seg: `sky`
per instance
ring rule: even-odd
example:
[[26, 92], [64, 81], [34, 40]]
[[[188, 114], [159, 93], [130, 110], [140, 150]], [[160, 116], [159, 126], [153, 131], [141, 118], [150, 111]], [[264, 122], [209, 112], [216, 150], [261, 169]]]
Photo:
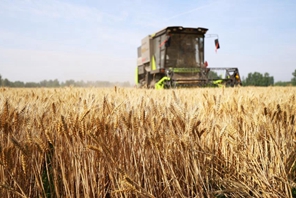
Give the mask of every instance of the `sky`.
[[238, 67], [241, 76], [245, 77], [252, 72], [268, 73], [277, 81], [288, 81], [292, 79], [292, 74], [296, 69], [296, 0], [176, 0], [38, 0], [0, 0], [0, 75], [12, 81], [37, 82], [57, 79], [61, 82], [71, 79], [89, 81], [133, 82], [137, 59], [137, 49], [143, 38], [168, 26], [199, 27], [209, 28], [208, 34], [218, 34], [221, 48], [215, 53], [214, 38], [207, 38], [205, 46], [205, 59], [211, 67]]

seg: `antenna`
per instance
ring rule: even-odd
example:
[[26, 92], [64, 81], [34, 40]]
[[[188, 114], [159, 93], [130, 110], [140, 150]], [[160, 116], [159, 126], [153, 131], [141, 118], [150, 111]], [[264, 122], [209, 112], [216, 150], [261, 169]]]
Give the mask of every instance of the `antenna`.
[[205, 34], [205, 38], [219, 38], [218, 34]]

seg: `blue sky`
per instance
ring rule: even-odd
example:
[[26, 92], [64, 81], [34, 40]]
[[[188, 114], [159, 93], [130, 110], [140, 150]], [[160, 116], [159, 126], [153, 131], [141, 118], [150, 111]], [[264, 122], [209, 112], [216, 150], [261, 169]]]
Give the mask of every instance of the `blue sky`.
[[2, 77], [14, 81], [20, 80], [26, 82], [31, 81], [38, 82], [45, 79], [56, 79], [63, 81], [71, 79], [78, 80], [92, 80], [125, 81], [133, 82], [137, 56], [137, 48], [144, 37], [168, 26], [204, 27], [209, 29], [208, 34], [219, 34], [221, 49], [215, 54], [213, 38], [206, 39], [206, 59], [211, 67], [238, 67], [241, 75], [246, 77], [248, 73], [256, 71], [262, 73], [268, 72], [277, 81], [289, 81], [292, 77], [292, 73], [296, 68], [296, 0], [290, 0], [192, 0], [152, 0], [148, 1], [140, 0], [91, 0], [87, 1], [81, 0], [0, 0], [0, 73]]

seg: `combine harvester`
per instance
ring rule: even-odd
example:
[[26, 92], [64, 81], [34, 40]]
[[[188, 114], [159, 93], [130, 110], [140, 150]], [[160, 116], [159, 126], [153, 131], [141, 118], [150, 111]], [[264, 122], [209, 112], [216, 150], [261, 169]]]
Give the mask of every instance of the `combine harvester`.
[[[204, 42], [207, 30], [206, 28], [186, 28], [179, 26], [171, 26], [173, 27], [168, 27], [154, 34], [149, 35], [142, 40], [141, 45], [138, 49], [138, 56], [136, 74], [136, 83], [138, 87], [162, 89], [166, 88], [187, 87], [200, 87], [223, 86], [234, 86], [241, 85], [241, 82], [239, 72], [237, 68], [210, 68], [204, 60]], [[216, 49], [220, 48], [218, 39], [215, 40]], [[223, 75], [212, 75], [223, 72]]]

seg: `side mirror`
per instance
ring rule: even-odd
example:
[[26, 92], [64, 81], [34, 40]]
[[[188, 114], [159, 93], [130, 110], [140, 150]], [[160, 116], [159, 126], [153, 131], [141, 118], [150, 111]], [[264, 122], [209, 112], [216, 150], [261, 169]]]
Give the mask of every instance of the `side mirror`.
[[220, 46], [218, 38], [217, 40], [216, 38], [214, 42], [215, 42], [216, 51], [218, 49], [220, 49]]

